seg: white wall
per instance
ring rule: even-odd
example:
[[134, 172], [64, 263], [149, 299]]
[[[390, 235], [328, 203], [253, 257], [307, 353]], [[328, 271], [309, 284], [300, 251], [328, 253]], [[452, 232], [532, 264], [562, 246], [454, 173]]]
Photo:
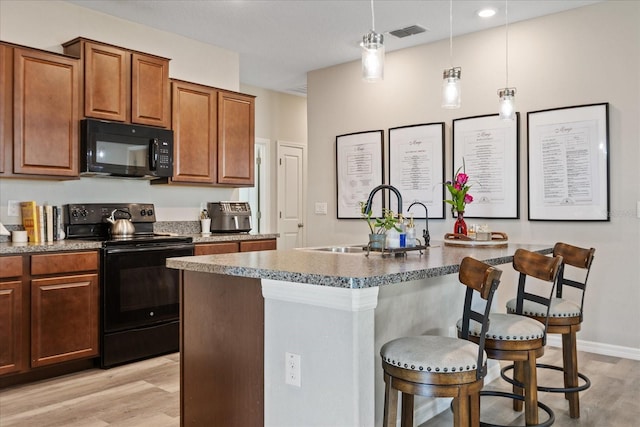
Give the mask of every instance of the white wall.
[[[640, 160], [640, 2], [608, 1], [603, 3], [509, 25], [509, 85], [517, 88], [517, 108], [521, 115], [520, 154], [520, 220], [487, 220], [493, 230], [506, 232], [512, 242], [551, 243], [562, 241], [596, 249], [596, 257], [586, 298], [585, 319], [579, 338], [583, 349], [640, 357], [640, 335], [634, 332], [639, 323], [640, 289], [640, 219], [636, 218], [636, 206], [640, 193], [636, 170]], [[452, 119], [497, 112], [497, 89], [505, 86], [505, 35], [503, 27], [455, 38], [453, 44], [454, 65], [462, 66], [463, 99], [460, 110], [440, 109], [442, 70], [450, 66], [448, 40], [390, 53], [386, 57], [384, 83], [369, 84], [360, 81], [360, 63], [354, 62], [311, 72], [308, 77], [309, 158], [314, 160], [309, 163], [308, 246], [350, 241], [362, 243], [368, 228], [361, 220], [336, 220], [335, 135], [377, 129], [387, 129], [398, 126], [442, 121], [446, 123], [445, 165], [447, 176], [452, 175], [450, 135]], [[610, 180], [611, 222], [536, 222], [527, 220], [527, 111], [600, 102], [610, 102]], [[502, 285], [499, 292], [500, 305], [515, 292], [511, 266], [505, 265]], [[450, 230], [454, 220], [430, 220], [431, 237], [437, 238]], [[322, 216], [312, 214], [314, 202], [328, 202], [330, 215]]]

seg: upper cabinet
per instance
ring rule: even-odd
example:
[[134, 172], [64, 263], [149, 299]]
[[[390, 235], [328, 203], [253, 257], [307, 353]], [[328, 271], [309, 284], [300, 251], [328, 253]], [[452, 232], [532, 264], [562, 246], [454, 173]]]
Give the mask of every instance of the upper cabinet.
[[172, 128], [174, 132], [174, 176], [170, 179], [151, 180], [151, 184], [194, 184], [241, 187], [254, 185], [254, 143], [255, 97], [188, 82], [172, 80]]
[[254, 142], [255, 100], [253, 96], [224, 91], [220, 91], [218, 97], [218, 183], [247, 186], [252, 186], [254, 182]]
[[[9, 139], [13, 141], [11, 153], [4, 147], [5, 166], [4, 173], [8, 175], [23, 175], [58, 177], [78, 177], [78, 109], [80, 70], [78, 60], [65, 56], [28, 48], [3, 46], [5, 60], [0, 66], [5, 72], [3, 89], [13, 87], [12, 127], [5, 121], [9, 113], [3, 113], [2, 136], [5, 145]], [[13, 72], [10, 79], [6, 74], [6, 62], [12, 49]], [[12, 157], [12, 171], [6, 166]], [[3, 90], [3, 103], [8, 94]]]
[[217, 134], [217, 90], [209, 87], [181, 81], [172, 81], [172, 128], [174, 132], [174, 175], [170, 182], [181, 183], [216, 184], [217, 162], [216, 146]]
[[63, 45], [65, 53], [81, 58], [84, 64], [84, 84], [83, 111], [85, 117], [163, 127], [170, 127], [169, 63], [168, 59], [134, 51], [82, 38], [77, 38]]

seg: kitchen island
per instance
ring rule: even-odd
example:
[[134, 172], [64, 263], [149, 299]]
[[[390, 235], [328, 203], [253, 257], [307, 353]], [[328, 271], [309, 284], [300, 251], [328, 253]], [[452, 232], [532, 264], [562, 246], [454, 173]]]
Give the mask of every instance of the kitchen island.
[[[383, 389], [379, 349], [384, 342], [399, 336], [422, 334], [450, 334], [461, 312], [463, 291], [455, 275], [464, 256], [472, 256], [493, 265], [510, 263], [516, 249], [521, 248], [550, 254], [551, 246], [510, 244], [505, 248], [463, 248], [444, 246], [443, 242], [434, 242], [423, 254], [411, 252], [405, 257], [383, 257], [378, 253], [336, 253], [314, 249], [304, 249], [172, 258], [167, 260], [167, 267], [181, 269], [181, 421], [182, 425], [351, 426], [381, 425]], [[433, 416], [443, 408], [442, 403], [426, 399], [416, 401], [416, 422]], [[285, 371], [289, 355], [299, 356], [299, 373]], [[504, 274], [502, 289], [515, 294], [515, 281], [507, 284]], [[505, 264], [505, 272], [513, 269]]]

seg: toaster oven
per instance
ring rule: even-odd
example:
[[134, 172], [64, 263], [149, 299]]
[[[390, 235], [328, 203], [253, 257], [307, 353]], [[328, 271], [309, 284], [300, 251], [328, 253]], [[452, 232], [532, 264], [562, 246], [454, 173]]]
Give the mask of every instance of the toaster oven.
[[248, 202], [228, 201], [221, 201], [207, 203], [207, 209], [211, 219], [211, 232], [226, 233], [248, 232], [252, 229], [251, 216], [251, 210]]

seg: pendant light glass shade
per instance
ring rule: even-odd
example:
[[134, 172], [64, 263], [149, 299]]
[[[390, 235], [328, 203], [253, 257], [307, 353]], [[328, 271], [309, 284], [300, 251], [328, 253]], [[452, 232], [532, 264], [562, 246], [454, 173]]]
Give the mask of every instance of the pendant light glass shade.
[[384, 79], [384, 59], [385, 53], [383, 41], [383, 35], [374, 31], [371, 32], [363, 36], [363, 40], [361, 44], [362, 50], [362, 77], [365, 82], [376, 82]]
[[498, 90], [498, 94], [500, 99], [499, 104], [499, 116], [501, 120], [515, 120], [515, 98], [516, 88], [505, 88]]
[[460, 66], [448, 69], [445, 69], [443, 73], [442, 98], [442, 108], [453, 109], [460, 108], [461, 102], [461, 88], [460, 84], [461, 70]]

